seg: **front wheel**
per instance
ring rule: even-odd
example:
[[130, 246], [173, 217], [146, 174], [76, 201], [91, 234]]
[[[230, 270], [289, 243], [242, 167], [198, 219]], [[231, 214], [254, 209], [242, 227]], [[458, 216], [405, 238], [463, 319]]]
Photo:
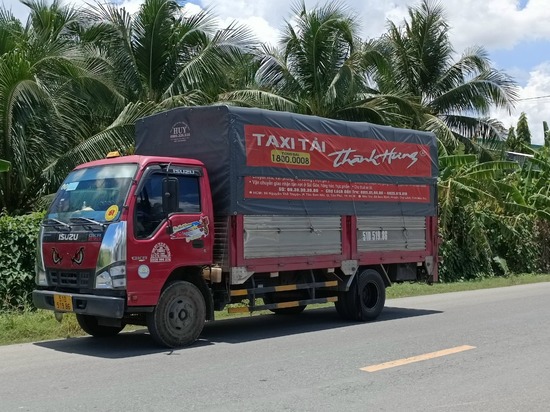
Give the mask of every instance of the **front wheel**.
[[79, 325], [84, 332], [95, 337], [111, 337], [116, 335], [126, 326], [122, 323], [121, 326], [107, 326], [99, 324], [97, 316], [86, 315], [80, 314], [76, 314], [76, 318]]
[[202, 294], [198, 288], [190, 282], [182, 281], [177, 281], [169, 285], [161, 294], [158, 303], [153, 312], [147, 314], [147, 325], [149, 332], [155, 341], [161, 345], [167, 347], [178, 347], [190, 345], [198, 338], [204, 326], [206, 315], [206, 305]]

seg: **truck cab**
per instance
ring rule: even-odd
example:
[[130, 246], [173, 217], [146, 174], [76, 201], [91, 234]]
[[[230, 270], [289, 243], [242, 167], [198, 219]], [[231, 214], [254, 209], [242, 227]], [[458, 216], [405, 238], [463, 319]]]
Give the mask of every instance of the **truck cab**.
[[[201, 162], [189, 159], [136, 156], [124, 156], [105, 159], [81, 165], [69, 174], [58, 191], [42, 224], [37, 253], [37, 288], [32, 295], [36, 307], [61, 312], [74, 312], [81, 327], [92, 335], [107, 336], [116, 334], [128, 323], [147, 324], [165, 284], [185, 278], [194, 287], [193, 292], [207, 293], [201, 274], [201, 267], [212, 264], [212, 205], [207, 172]], [[206, 316], [208, 298], [199, 309], [182, 307], [177, 310], [179, 320], [174, 320], [173, 328], [178, 328], [190, 311], [203, 311]]]

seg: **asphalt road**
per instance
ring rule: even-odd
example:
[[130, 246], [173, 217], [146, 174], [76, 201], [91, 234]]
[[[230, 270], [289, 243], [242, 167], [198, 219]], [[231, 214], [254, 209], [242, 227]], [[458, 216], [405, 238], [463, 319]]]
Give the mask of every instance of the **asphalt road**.
[[270, 315], [221, 321], [207, 325], [200, 342], [193, 347], [172, 351], [158, 349], [144, 331], [124, 333], [113, 339], [97, 340], [89, 337], [0, 347], [0, 411], [351, 411], [550, 411], [550, 282], [497, 289], [389, 300], [378, 322], [360, 324], [340, 321], [333, 309], [312, 310], [291, 318]]

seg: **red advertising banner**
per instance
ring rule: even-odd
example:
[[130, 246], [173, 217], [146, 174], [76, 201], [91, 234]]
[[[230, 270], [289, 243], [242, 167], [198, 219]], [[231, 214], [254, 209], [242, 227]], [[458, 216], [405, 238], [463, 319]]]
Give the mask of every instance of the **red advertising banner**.
[[270, 177], [255, 177], [247, 176], [245, 180], [245, 198], [270, 199], [293, 200], [319, 200], [373, 202], [389, 202], [430, 203], [430, 189], [428, 185], [406, 185], [352, 182], [344, 182], [324, 180], [313, 180]]
[[333, 172], [394, 176], [428, 177], [432, 176], [432, 163], [428, 145], [332, 135], [257, 125], [245, 125], [246, 154], [248, 166], [258, 166]]

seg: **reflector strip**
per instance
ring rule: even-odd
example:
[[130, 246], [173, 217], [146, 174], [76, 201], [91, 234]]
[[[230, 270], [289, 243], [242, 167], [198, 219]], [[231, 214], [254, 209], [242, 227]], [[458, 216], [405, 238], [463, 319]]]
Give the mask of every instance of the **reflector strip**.
[[245, 296], [249, 294], [260, 293], [268, 293], [288, 291], [307, 289], [316, 288], [320, 288], [337, 287], [338, 283], [337, 281], [329, 281], [325, 282], [321, 282], [301, 284], [296, 284], [286, 285], [267, 287], [261, 287], [249, 289], [230, 290], [230, 296]]
[[284, 302], [264, 305], [260, 305], [252, 307], [247, 306], [237, 307], [228, 307], [228, 313], [246, 313], [264, 310], [278, 309], [315, 304], [326, 303], [331, 302], [335, 302], [339, 299], [335, 296], [331, 297], [315, 299], [295, 301]]

